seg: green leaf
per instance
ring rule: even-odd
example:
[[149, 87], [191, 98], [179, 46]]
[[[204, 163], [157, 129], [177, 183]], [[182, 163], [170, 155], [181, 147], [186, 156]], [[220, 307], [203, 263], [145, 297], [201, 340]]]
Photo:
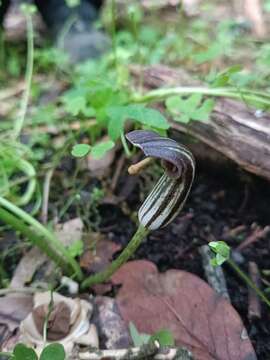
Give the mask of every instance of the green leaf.
[[215, 101], [212, 99], [208, 99], [204, 101], [202, 105], [191, 114], [191, 118], [194, 120], [202, 121], [203, 122], [207, 122], [211, 113], [214, 108], [215, 104]]
[[78, 256], [82, 255], [84, 249], [84, 245], [82, 240], [76, 240], [68, 247], [68, 251], [70, 255], [74, 258]]
[[109, 107], [107, 110], [107, 114], [109, 117], [108, 133], [110, 137], [113, 141], [116, 141], [120, 136], [123, 131], [124, 133], [124, 126], [126, 119], [122, 106], [116, 106], [114, 107]]
[[22, 4], [21, 4], [20, 8], [23, 14], [27, 15], [31, 15], [35, 13], [36, 13], [37, 9], [35, 5], [31, 4], [24, 3]]
[[232, 78], [233, 75], [240, 72], [242, 70], [242, 66], [240, 65], [236, 65], [232, 66], [219, 73], [212, 84], [213, 87], [222, 87], [228, 85], [228, 84]]
[[109, 117], [109, 136], [114, 140], [120, 137], [121, 134], [124, 130], [124, 125], [126, 120], [134, 120], [147, 127], [154, 128], [162, 130], [166, 130], [169, 128], [169, 124], [165, 117], [158, 111], [154, 109], [150, 108], [146, 108], [144, 105], [137, 105], [117, 106], [112, 106], [107, 109], [107, 114]]
[[220, 266], [217, 264], [217, 262], [216, 258], [212, 258], [210, 261], [211, 265], [214, 267]]
[[230, 258], [230, 247], [223, 241], [220, 241], [216, 242], [211, 242], [208, 244], [211, 249], [216, 255], [215, 257], [211, 262], [213, 266], [219, 266], [223, 264], [224, 262]]
[[222, 241], [218, 241], [216, 242], [210, 242], [209, 245], [210, 247], [215, 253], [220, 254], [225, 257], [229, 257], [230, 253], [230, 247], [225, 243], [227, 242]]
[[174, 117], [175, 121], [178, 121], [183, 123], [187, 123], [191, 120], [204, 121], [208, 121], [210, 113], [211, 113], [214, 107], [215, 103], [212, 99], [206, 99], [201, 105], [202, 99], [202, 94], [194, 94], [186, 99], [184, 99], [179, 96], [175, 96], [169, 97], [166, 101], [166, 106], [169, 111]]
[[31, 348], [29, 348], [23, 344], [17, 344], [14, 349], [13, 352], [15, 358], [13, 359], [16, 360], [38, 360], [38, 357], [34, 350]]
[[133, 323], [131, 321], [129, 324], [129, 329], [132, 340], [135, 347], [140, 347], [143, 345], [148, 343], [151, 338], [151, 336], [147, 334], [141, 333], [139, 333], [137, 329]]
[[208, 245], [215, 253], [216, 251], [216, 250], [218, 247], [218, 242], [211, 241], [213, 242], [209, 242]]
[[183, 102], [188, 109], [193, 110], [191, 109], [196, 109], [201, 104], [202, 98], [203, 97], [202, 94], [195, 94], [197, 93], [193, 94], [184, 101]]
[[170, 127], [168, 122], [164, 116], [158, 111], [154, 109], [150, 108], [147, 108], [142, 105], [130, 105], [126, 107], [127, 117], [130, 117], [129, 118], [137, 121], [144, 125], [155, 128], [166, 130]]
[[65, 351], [63, 345], [55, 343], [53, 344], [51, 344], [45, 347], [42, 352], [40, 358], [40, 360], [65, 360]]
[[61, 97], [62, 103], [63, 101], [65, 111], [68, 113], [72, 114], [73, 116], [77, 116], [81, 113], [84, 113], [83, 114], [88, 111], [87, 93], [86, 89], [82, 88], [75, 88], [65, 92], [65, 94]]
[[74, 146], [73, 146], [71, 154], [72, 154], [72, 156], [80, 158], [86, 156], [91, 150], [91, 146], [87, 144], [78, 144]]
[[102, 158], [106, 153], [108, 151], [113, 148], [115, 144], [113, 141], [109, 140], [104, 142], [98, 143], [98, 144], [93, 146], [91, 151], [91, 155], [96, 159]]
[[221, 266], [227, 259], [228, 258], [224, 257], [220, 254], [216, 254], [216, 262], [218, 266]]
[[194, 55], [194, 59], [197, 64], [203, 64], [203, 63], [211, 61], [217, 58], [223, 54], [224, 54], [224, 48], [222, 43], [220, 42], [213, 42], [206, 51], [200, 52]]
[[173, 335], [172, 335], [171, 331], [165, 329], [157, 332], [153, 335], [151, 336], [150, 341], [154, 341], [157, 340], [162, 347], [168, 346], [168, 347], [172, 346], [171, 347], [175, 345], [175, 343]]
[[67, 6], [71, 8], [76, 7], [80, 5], [80, 0], [65, 0]]

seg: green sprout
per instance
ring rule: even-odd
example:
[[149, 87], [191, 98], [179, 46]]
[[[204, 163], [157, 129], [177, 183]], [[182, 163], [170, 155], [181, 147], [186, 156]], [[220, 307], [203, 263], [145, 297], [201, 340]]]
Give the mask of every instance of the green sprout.
[[270, 308], [270, 301], [265, 295], [254, 283], [241, 269], [230, 256], [231, 250], [229, 246], [223, 241], [219, 241], [215, 242], [210, 242], [208, 245], [215, 255], [211, 262], [212, 266], [219, 266], [226, 262], [230, 265], [230, 266], [238, 275], [250, 288], [254, 290], [256, 294], [260, 297], [263, 302], [267, 304]]

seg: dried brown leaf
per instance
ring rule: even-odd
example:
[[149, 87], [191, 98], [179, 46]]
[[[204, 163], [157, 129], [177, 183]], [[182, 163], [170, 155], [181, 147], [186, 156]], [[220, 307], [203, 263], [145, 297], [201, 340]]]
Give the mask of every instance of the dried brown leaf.
[[55, 232], [57, 236], [57, 237], [65, 246], [69, 246], [73, 244], [75, 242], [79, 240], [81, 240], [83, 232], [83, 225], [84, 227], [82, 220], [79, 218], [74, 218], [62, 224], [57, 224], [56, 227]]
[[203, 281], [193, 274], [178, 270], [172, 270], [159, 274], [155, 265], [147, 261], [134, 261], [126, 264], [114, 275], [112, 280], [114, 284], [123, 284], [117, 296], [117, 302], [122, 316], [126, 322], [132, 321], [141, 332], [152, 334], [158, 330], [165, 328], [172, 331], [177, 345], [187, 347], [197, 360], [255, 360], [256, 356], [240, 317], [232, 306], [223, 298], [216, 293]]
[[31, 312], [33, 305], [32, 296], [24, 295], [9, 295], [11, 296], [0, 297], [0, 324], [7, 326], [11, 333], [19, 327], [21, 321], [25, 319], [27, 315]]
[[113, 254], [117, 252], [121, 249], [120, 245], [108, 240], [99, 237], [99, 239], [96, 244], [94, 248], [85, 252], [82, 256], [80, 262], [81, 267], [89, 273], [96, 273], [103, 270], [109, 265], [113, 257]]
[[[48, 340], [56, 341], [61, 339], [67, 336], [69, 332], [70, 328], [70, 322], [71, 312], [69, 307], [62, 301], [56, 304], [49, 315], [47, 329], [47, 336]], [[47, 305], [42, 304], [35, 308], [32, 313], [35, 324], [38, 331], [42, 336], [43, 332], [44, 324], [48, 315], [49, 310]]]
[[22, 257], [18, 265], [17, 266], [11, 281], [10, 286], [12, 288], [21, 288], [25, 286], [23, 285], [30, 283], [35, 273], [48, 259], [40, 249], [34, 247]]

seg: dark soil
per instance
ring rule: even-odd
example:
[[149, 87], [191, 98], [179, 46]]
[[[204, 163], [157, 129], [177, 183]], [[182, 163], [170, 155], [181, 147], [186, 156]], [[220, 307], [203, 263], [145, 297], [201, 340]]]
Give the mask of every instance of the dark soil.
[[[161, 272], [172, 268], [185, 270], [194, 273], [205, 280], [201, 257], [198, 250], [200, 246], [206, 244], [210, 241], [226, 240], [234, 249], [251, 234], [255, 225], [263, 227], [269, 224], [270, 187], [268, 183], [243, 173], [238, 169], [233, 168], [225, 174], [217, 171], [213, 168], [198, 168], [196, 179], [191, 194], [181, 215], [165, 229], [153, 232], [136, 253], [136, 259], [147, 259], [155, 263]], [[246, 286], [231, 269], [224, 265], [225, 273], [228, 287], [232, 302], [245, 324], [259, 360], [265, 360], [270, 359], [270, 316], [269, 309], [262, 304], [262, 319], [248, 321], [248, 292]], [[118, 206], [101, 206], [102, 218], [101, 231], [107, 234], [113, 241], [125, 244], [132, 234], [135, 228], [129, 217], [123, 213]], [[241, 268], [247, 272], [248, 261], [254, 261], [258, 266], [260, 271], [270, 269], [270, 258], [269, 253], [270, 233], [265, 238], [259, 239], [254, 243], [239, 252], [235, 252], [235, 257], [238, 261]], [[138, 185], [126, 200], [134, 211], [138, 206]], [[229, 232], [241, 225], [246, 226], [237, 235], [231, 236]], [[121, 192], [127, 180], [124, 176], [118, 190]], [[270, 282], [270, 278], [262, 277]]]

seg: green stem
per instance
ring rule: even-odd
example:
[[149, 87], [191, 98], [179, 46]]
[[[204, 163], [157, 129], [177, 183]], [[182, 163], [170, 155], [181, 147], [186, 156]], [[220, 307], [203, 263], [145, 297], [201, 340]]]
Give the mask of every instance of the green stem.
[[121, 140], [123, 147], [124, 150], [127, 157], [129, 158], [131, 157], [131, 153], [129, 149], [128, 144], [127, 144], [125, 136], [123, 132], [121, 132]]
[[14, 139], [16, 139], [20, 136], [25, 120], [30, 95], [32, 79], [33, 74], [34, 52], [34, 34], [32, 18], [33, 17], [29, 14], [26, 15], [27, 29], [27, 59], [25, 76], [25, 80], [26, 86], [21, 102], [20, 108], [20, 112], [18, 118], [15, 123], [14, 130]]
[[177, 95], [201, 94], [203, 95], [217, 97], [227, 97], [237, 99], [241, 99], [245, 98], [246, 101], [258, 102], [263, 106], [270, 106], [270, 100], [268, 95], [264, 96], [259, 92], [253, 91], [246, 89], [241, 89], [241, 92], [237, 91], [233, 88], [218, 88], [196, 87], [175, 87], [173, 88], [163, 88], [150, 91], [144, 95], [140, 95], [136, 94], [131, 100], [134, 102], [140, 103], [163, 100], [170, 96]]
[[260, 297], [263, 302], [265, 302], [270, 308], [270, 301], [264, 294], [250, 279], [239, 267], [232, 259], [228, 259], [227, 261], [228, 263], [239, 276], [248, 286], [254, 290], [256, 294]]
[[48, 310], [44, 321], [43, 330], [43, 339], [44, 347], [45, 347], [47, 342], [48, 328], [49, 319], [53, 310], [54, 302], [53, 295], [53, 291], [51, 288], [50, 293], [50, 301], [48, 305]]
[[139, 246], [144, 238], [147, 236], [150, 230], [149, 230], [142, 225], [140, 225], [136, 232], [128, 244], [116, 260], [113, 261], [108, 267], [108, 268], [101, 272], [91, 276], [84, 280], [81, 286], [83, 290], [94, 285], [108, 281], [115, 271], [117, 271], [133, 254]]
[[57, 253], [55, 253], [44, 239], [44, 237], [37, 234], [27, 225], [26, 225], [19, 219], [6, 210], [0, 207], [0, 220], [10, 225], [14, 230], [18, 231], [29, 239], [33, 245], [37, 246], [55, 262], [59, 266], [65, 270], [69, 273], [71, 273], [71, 269], [67, 266], [66, 262], [62, 260], [61, 256]]
[[[75, 273], [77, 278], [81, 280], [83, 276], [79, 265], [73, 258], [66, 249], [52, 233], [45, 227], [31, 216], [21, 209], [4, 198], [0, 197], [0, 205], [7, 210], [12, 214], [12, 219], [10, 217], [5, 219], [0, 216], [0, 219], [6, 222], [15, 228], [20, 231], [31, 240], [27, 233], [31, 233], [34, 228], [35, 244], [41, 248], [45, 246], [44, 250], [48, 256], [57, 262], [61, 257], [62, 267], [64, 263], [65, 264], [64, 268], [72, 268]], [[27, 227], [22, 227], [21, 230], [17, 227], [20, 223]], [[23, 224], [22, 221], [26, 223], [32, 227], [32, 229], [30, 227]], [[17, 222], [12, 220], [17, 218]], [[5, 215], [2, 211], [2, 215], [5, 216]]]
[[119, 80], [119, 69], [118, 58], [117, 47], [116, 28], [116, 21], [117, 23], [116, 14], [116, 4], [115, 0], [111, 0], [111, 31], [112, 43], [114, 60], [114, 64], [116, 71], [118, 75], [118, 82]]

